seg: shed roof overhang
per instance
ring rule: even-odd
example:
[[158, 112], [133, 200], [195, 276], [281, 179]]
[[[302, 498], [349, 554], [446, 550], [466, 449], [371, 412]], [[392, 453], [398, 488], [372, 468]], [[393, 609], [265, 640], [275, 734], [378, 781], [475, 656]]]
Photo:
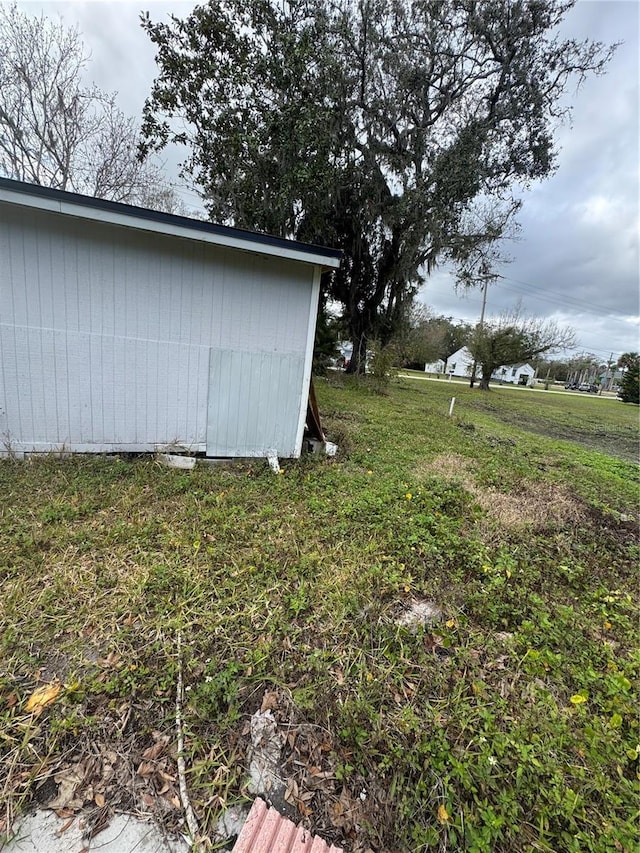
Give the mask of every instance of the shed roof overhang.
[[304, 262], [327, 269], [335, 269], [339, 267], [342, 255], [340, 251], [259, 233], [218, 225], [208, 222], [91, 197], [4, 178], [0, 178], [0, 203], [4, 203], [54, 212], [79, 219], [91, 220], [158, 234], [169, 235], [225, 247]]

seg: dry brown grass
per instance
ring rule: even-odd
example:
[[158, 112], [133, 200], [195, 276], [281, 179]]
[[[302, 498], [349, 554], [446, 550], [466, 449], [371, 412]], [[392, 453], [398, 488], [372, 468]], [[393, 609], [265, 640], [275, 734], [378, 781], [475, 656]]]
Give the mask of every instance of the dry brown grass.
[[586, 518], [585, 508], [566, 486], [547, 482], [522, 481], [518, 492], [503, 493], [494, 488], [481, 486], [475, 479], [473, 460], [454, 454], [441, 454], [428, 463], [423, 463], [416, 472], [418, 477], [435, 476], [460, 484], [472, 495], [486, 514], [487, 519], [510, 531], [518, 531], [530, 528], [537, 530], [549, 527], [563, 528], [577, 524]]

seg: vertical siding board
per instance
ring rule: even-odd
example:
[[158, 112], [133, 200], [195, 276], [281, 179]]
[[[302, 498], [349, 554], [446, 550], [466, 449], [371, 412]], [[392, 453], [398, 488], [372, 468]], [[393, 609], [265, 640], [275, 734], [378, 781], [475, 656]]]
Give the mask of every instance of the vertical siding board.
[[[25, 316], [23, 321], [25, 332], [24, 339], [26, 360], [25, 365], [26, 373], [24, 382], [29, 383], [31, 374], [31, 350], [28, 332], [30, 322], [38, 323], [38, 319], [35, 314], [36, 301], [38, 297], [37, 292], [37, 280], [33, 270], [33, 245], [26, 246], [28, 238], [33, 243], [33, 235], [22, 232], [22, 262], [25, 272], [25, 287], [24, 291], [25, 307]], [[26, 414], [28, 429], [32, 432], [35, 421], [34, 414], [34, 397], [39, 393], [35, 390], [27, 396], [28, 410]], [[26, 383], [24, 387], [30, 387]]]
[[77, 321], [72, 321], [72, 307], [77, 299], [77, 282], [72, 269], [71, 264], [76, 252], [76, 242], [72, 235], [64, 235], [60, 233], [59, 242], [64, 285], [62, 298], [63, 316], [57, 328], [62, 330], [64, 355], [64, 372], [60, 378], [61, 390], [60, 406], [66, 407], [66, 430], [67, 442], [71, 443], [72, 437], [77, 434], [75, 427], [75, 416], [78, 408], [72, 404], [72, 397], [70, 384], [71, 378], [68, 344], [68, 332], [77, 328]]
[[27, 327], [29, 323], [27, 297], [29, 291], [27, 286], [28, 274], [26, 243], [27, 235], [18, 227], [14, 232], [13, 250], [12, 254], [15, 262], [13, 266], [12, 290], [14, 299], [13, 304], [14, 312], [13, 319], [17, 326]]
[[308, 298], [307, 304], [308, 316], [306, 326], [307, 330], [307, 338], [305, 348], [304, 364], [300, 390], [300, 400], [298, 416], [298, 423], [295, 440], [294, 455], [298, 456], [301, 452], [302, 448], [310, 382], [311, 378], [315, 333], [319, 303], [321, 275], [321, 268], [315, 265], [310, 272], [310, 287], [307, 292]]
[[[5, 228], [0, 228], [0, 233], [6, 231], [6, 241], [3, 247], [4, 256], [8, 258], [8, 266], [4, 268], [5, 276], [0, 265], [0, 334], [2, 334], [2, 324], [6, 323], [5, 329], [9, 333], [3, 335], [4, 342], [2, 355], [3, 367], [10, 363], [4, 374], [4, 399], [6, 408], [4, 421], [8, 435], [6, 440], [12, 440], [14, 433], [18, 438], [22, 432], [22, 422], [21, 403], [18, 393], [19, 384], [17, 358], [16, 297], [16, 288], [26, 289], [19, 273], [22, 268], [17, 254], [22, 245], [22, 239], [18, 240], [18, 232], [16, 227], [11, 228], [11, 222], [6, 222]], [[10, 304], [12, 313], [5, 317], [5, 313]]]
[[47, 286], [55, 274], [50, 265], [50, 230], [43, 230], [35, 234], [35, 249], [37, 269], [37, 282], [39, 325], [42, 329], [42, 334], [32, 336], [36, 361], [39, 355], [39, 383], [42, 393], [42, 409], [35, 427], [44, 441], [55, 441], [57, 436], [57, 411], [54, 397], [55, 391], [52, 382], [46, 381], [42, 371], [45, 365], [50, 366], [53, 354], [51, 351], [49, 331], [53, 323], [51, 305], [54, 288]]
[[0, 325], [1, 356], [2, 360], [2, 394], [0, 398], [0, 405], [3, 409], [3, 414], [0, 420], [3, 433], [0, 437], [0, 441], [7, 442], [21, 435], [22, 427], [20, 417], [19, 399], [16, 392], [17, 386], [16, 339], [10, 327], [5, 325]]

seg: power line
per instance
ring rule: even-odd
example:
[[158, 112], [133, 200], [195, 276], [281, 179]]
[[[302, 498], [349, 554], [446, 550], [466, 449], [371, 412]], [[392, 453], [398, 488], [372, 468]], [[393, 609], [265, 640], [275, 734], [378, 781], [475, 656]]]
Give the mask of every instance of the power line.
[[542, 300], [585, 310], [587, 313], [610, 314], [614, 313], [609, 309], [591, 302], [566, 295], [564, 296], [554, 293], [550, 294], [541, 287], [537, 285], [508, 277], [500, 274], [501, 279], [539, 291], [541, 295], [529, 292], [520, 288], [511, 286], [509, 289], [513, 289], [526, 295], [529, 295]]

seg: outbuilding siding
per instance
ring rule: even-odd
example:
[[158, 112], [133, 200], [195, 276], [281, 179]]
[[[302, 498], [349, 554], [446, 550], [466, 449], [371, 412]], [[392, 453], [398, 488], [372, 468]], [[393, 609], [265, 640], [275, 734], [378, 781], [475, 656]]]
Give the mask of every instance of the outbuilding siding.
[[[21, 450], [61, 448], [80, 450], [144, 450], [175, 442], [203, 451], [211, 445], [217, 408], [232, 405], [233, 389], [243, 382], [243, 372], [261, 365], [254, 406], [238, 403], [238, 436], [257, 436], [265, 426], [265, 405], [284, 383], [294, 383], [291, 397], [298, 406], [308, 384], [309, 322], [313, 336], [318, 287], [315, 265], [94, 221], [84, 220], [39, 209], [0, 204], [0, 440]], [[288, 412], [293, 404], [283, 400], [279, 447], [280, 455], [297, 455], [301, 437], [297, 412]], [[224, 373], [226, 363], [231, 371], [226, 399], [211, 396], [215, 365]], [[234, 452], [230, 436], [219, 436], [219, 444]], [[259, 441], [254, 441], [255, 455], [262, 455]]]

